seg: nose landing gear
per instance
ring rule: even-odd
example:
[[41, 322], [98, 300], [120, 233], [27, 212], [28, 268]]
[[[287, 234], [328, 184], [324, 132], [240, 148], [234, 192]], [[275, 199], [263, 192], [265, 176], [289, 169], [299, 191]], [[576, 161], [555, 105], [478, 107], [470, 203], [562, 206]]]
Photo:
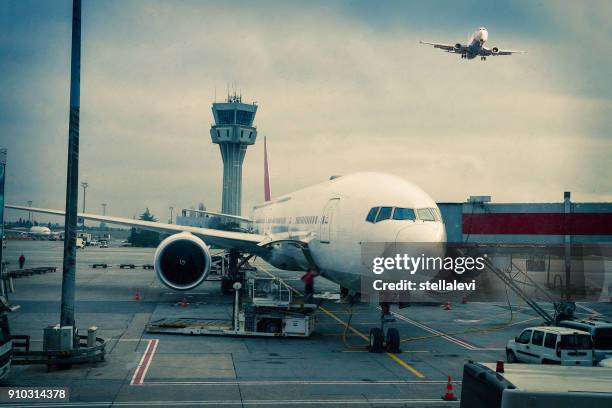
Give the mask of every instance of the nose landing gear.
[[381, 353], [386, 351], [392, 353], [400, 353], [400, 338], [399, 331], [395, 328], [387, 328], [385, 337], [385, 327], [387, 323], [395, 322], [395, 318], [390, 313], [390, 303], [381, 303], [381, 327], [371, 328], [369, 335], [369, 351], [375, 353]]
[[486, 57], [484, 56], [482, 56], [481, 59], [481, 61], [486, 61]]

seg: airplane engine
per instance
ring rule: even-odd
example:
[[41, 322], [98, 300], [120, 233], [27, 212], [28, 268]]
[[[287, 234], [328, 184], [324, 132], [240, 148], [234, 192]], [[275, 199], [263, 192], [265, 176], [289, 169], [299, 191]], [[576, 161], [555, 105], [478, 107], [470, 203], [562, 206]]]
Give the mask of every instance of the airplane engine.
[[195, 288], [203, 282], [209, 273], [211, 264], [211, 258], [208, 246], [199, 238], [187, 232], [183, 232], [169, 236], [161, 242], [156, 251], [154, 259], [154, 268], [159, 279], [168, 287], [175, 290], [189, 290]]
[[461, 50], [462, 46], [460, 43], [458, 43], [454, 45], [454, 47], [456, 51]]
[[497, 47], [493, 47], [491, 50], [492, 53], [495, 54], [499, 53], [499, 49]]

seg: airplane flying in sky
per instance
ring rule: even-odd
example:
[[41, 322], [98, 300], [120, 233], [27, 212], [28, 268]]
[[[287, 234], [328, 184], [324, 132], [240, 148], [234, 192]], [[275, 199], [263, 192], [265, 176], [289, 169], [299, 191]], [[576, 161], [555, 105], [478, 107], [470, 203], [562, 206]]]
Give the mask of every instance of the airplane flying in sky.
[[421, 44], [433, 45], [434, 47], [450, 53], [460, 54], [461, 58], [472, 59], [480, 56], [482, 61], [485, 61], [487, 57], [491, 56], [510, 55], [517, 53], [526, 53], [525, 51], [509, 50], [502, 50], [497, 47], [489, 48], [484, 46], [488, 39], [488, 31], [485, 27], [481, 27], [471, 35], [466, 44], [457, 43], [453, 45], [451, 44], [436, 43], [420, 41]]

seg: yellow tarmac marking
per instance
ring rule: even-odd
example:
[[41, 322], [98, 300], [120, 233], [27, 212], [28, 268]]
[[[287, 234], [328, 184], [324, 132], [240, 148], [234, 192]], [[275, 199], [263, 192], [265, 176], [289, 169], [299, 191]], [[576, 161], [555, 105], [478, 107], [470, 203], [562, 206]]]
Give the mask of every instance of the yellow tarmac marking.
[[[323, 307], [319, 306], [319, 310], [323, 311], [327, 315], [336, 321], [341, 325], [348, 328], [351, 331], [369, 343], [369, 337], [359, 331], [352, 326], [348, 326], [348, 324], [339, 318], [332, 312]], [[412, 366], [401, 359], [394, 354], [387, 352], [385, 352], [386, 355], [396, 362], [401, 366], [419, 378], [425, 378], [425, 375]], [[270, 276], [278, 279], [285, 285], [292, 290], [302, 296], [302, 293], [296, 289], [286, 283], [280, 278], [277, 277], [266, 269], [260, 265], [259, 268]]]

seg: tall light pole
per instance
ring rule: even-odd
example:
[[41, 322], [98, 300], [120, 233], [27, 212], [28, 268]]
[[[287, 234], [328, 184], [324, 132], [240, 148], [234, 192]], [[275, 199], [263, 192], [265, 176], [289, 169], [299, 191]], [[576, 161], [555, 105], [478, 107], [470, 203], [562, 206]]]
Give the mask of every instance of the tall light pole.
[[[102, 215], [105, 216], [106, 214], [106, 209], [107, 203], [101, 203], [102, 209]], [[105, 228], [105, 223], [103, 222], [100, 223], [100, 228]]]
[[[83, 207], [82, 212], [85, 213], [86, 211], [86, 189], [87, 189], [89, 185], [88, 182], [84, 181], [80, 183], [83, 188]], [[85, 226], [85, 220], [83, 217], [83, 229]]]
[[[32, 220], [31, 222], [31, 211], [28, 211], [28, 221], [31, 225]], [[29, 200], [27, 201], [28, 207], [32, 207], [33, 200]]]
[[81, 0], [73, 0], [72, 19], [71, 73], [70, 80], [69, 122], [66, 200], [63, 267], [62, 276], [61, 310], [60, 321], [61, 326], [75, 326], [74, 307], [76, 272], [76, 237], [78, 194], [79, 131], [80, 101], [80, 70], [81, 48]]
[[172, 206], [169, 207], [170, 213], [169, 225], [170, 224], [174, 223], [173, 222], [173, 206]]

